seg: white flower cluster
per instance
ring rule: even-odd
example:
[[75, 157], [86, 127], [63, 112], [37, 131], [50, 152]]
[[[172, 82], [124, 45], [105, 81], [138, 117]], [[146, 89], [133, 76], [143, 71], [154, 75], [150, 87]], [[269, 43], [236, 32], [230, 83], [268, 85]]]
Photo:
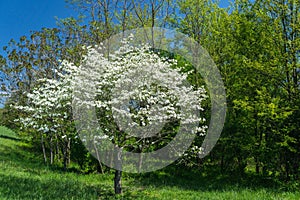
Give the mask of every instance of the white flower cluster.
[[[66, 120], [71, 120], [72, 111], [72, 101], [84, 105], [88, 108], [97, 108], [100, 112], [105, 113], [104, 117], [109, 121], [112, 115], [117, 116], [115, 119], [120, 127], [125, 132], [137, 131], [144, 136], [150, 131], [144, 127], [149, 127], [157, 132], [162, 128], [160, 124], [168, 122], [180, 121], [180, 124], [187, 124], [197, 122], [203, 122], [206, 120], [200, 115], [196, 115], [194, 110], [203, 111], [201, 103], [206, 97], [205, 89], [203, 87], [195, 88], [187, 82], [188, 73], [182, 73], [182, 69], [177, 66], [176, 60], [165, 58], [156, 53], [147, 45], [136, 47], [129, 45], [129, 40], [133, 40], [132, 35], [128, 40], [124, 40], [121, 47], [107, 58], [104, 54], [106, 51], [102, 45], [94, 47], [87, 47], [88, 53], [82, 65], [76, 66], [70, 63], [63, 61], [60, 72], [54, 71], [60, 79], [41, 79], [38, 87], [33, 91], [27, 95], [30, 102], [28, 106], [17, 106], [15, 107], [30, 114], [29, 117], [20, 120], [26, 127], [30, 127], [42, 132], [46, 133], [50, 131], [55, 133], [65, 125]], [[197, 133], [202, 136], [205, 134], [206, 126], [201, 126], [189, 131], [194, 134]], [[107, 136], [103, 135], [95, 139], [115, 138], [111, 135]], [[104, 133], [116, 132], [108, 128]]]
[[28, 101], [28, 105], [24, 106], [14, 106], [15, 108], [27, 113], [27, 118], [22, 118], [16, 120], [22, 123], [24, 128], [32, 128], [39, 132], [44, 133], [57, 133], [59, 129], [66, 125], [66, 121], [70, 118], [71, 104], [71, 91], [69, 78], [70, 74], [66, 73], [65, 75], [56, 71], [59, 77], [59, 80], [51, 79], [42, 79], [38, 80], [36, 88], [32, 92], [27, 94]]
[[[129, 41], [134, 39], [132, 35], [126, 40], [122, 41], [122, 46], [116, 51], [109, 55], [108, 59], [105, 55], [106, 49], [101, 45], [94, 48], [88, 48], [88, 54], [85, 59], [84, 65], [79, 66], [77, 69], [72, 68], [75, 76], [71, 81], [74, 88], [76, 88], [77, 95], [73, 97], [76, 102], [86, 106], [87, 108], [94, 107], [103, 112], [107, 112], [111, 111], [120, 129], [125, 132], [139, 132], [140, 137], [148, 134], [150, 129], [153, 131], [157, 131], [162, 128], [159, 124], [177, 120], [182, 124], [188, 124], [206, 121], [201, 116], [195, 114], [194, 110], [203, 111], [200, 103], [207, 97], [204, 87], [195, 88], [187, 82], [188, 73], [182, 73], [182, 69], [177, 66], [177, 61], [163, 57], [156, 53], [147, 45], [136, 47], [132, 46]], [[199, 135], [204, 136], [207, 127], [201, 126], [189, 131], [192, 133], [200, 133]], [[111, 121], [111, 115], [106, 115], [108, 121]]]

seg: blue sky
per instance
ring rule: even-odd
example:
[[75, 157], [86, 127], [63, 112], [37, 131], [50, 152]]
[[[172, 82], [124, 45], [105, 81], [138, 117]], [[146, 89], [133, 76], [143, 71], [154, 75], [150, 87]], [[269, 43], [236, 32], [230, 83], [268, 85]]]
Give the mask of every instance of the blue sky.
[[[55, 17], [64, 18], [72, 16], [76, 17], [77, 15], [72, 9], [68, 8], [64, 0], [0, 0], [0, 54], [3, 54], [2, 47], [8, 43], [11, 38], [17, 39], [24, 35], [28, 36], [31, 30], [39, 30], [44, 27], [50, 28], [56, 26]], [[227, 0], [220, 0], [220, 5], [223, 7], [229, 5]]]
[[[7, 45], [11, 38], [17, 40], [24, 35], [29, 36], [31, 30], [39, 30], [44, 27], [50, 28], [56, 26], [56, 22], [55, 17], [64, 18], [72, 16], [76, 17], [78, 15], [71, 9], [66, 7], [67, 5], [64, 0], [0, 0], [0, 54], [4, 54], [3, 46]], [[0, 108], [3, 107], [0, 100]]]
[[0, 0], [0, 53], [2, 53], [2, 47], [8, 43], [11, 38], [17, 39], [24, 35], [28, 36], [31, 30], [39, 30], [44, 27], [56, 27], [55, 17], [64, 18], [77, 15], [72, 9], [66, 7], [67, 4], [62, 0]]
[[[4, 54], [3, 46], [7, 45], [11, 38], [18, 40], [22, 35], [28, 36], [30, 35], [30, 31], [39, 30], [44, 27], [51, 28], [56, 26], [56, 22], [55, 17], [61, 18], [72, 17], [70, 16], [76, 17], [77, 13], [71, 9], [67, 7], [65, 0], [0, 0], [0, 54]], [[228, 0], [220, 0], [220, 7], [226, 7], [229, 5]], [[1, 102], [0, 107], [2, 107]]]

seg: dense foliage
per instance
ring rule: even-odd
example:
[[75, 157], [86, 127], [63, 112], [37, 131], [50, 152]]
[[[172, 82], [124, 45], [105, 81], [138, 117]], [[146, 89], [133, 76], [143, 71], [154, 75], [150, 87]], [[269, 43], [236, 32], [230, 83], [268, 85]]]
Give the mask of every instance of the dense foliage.
[[[228, 109], [225, 127], [218, 143], [210, 155], [203, 159], [194, 159], [187, 165], [197, 169], [208, 166], [216, 167], [221, 172], [230, 172], [234, 171], [242, 174], [247, 171], [252, 171], [260, 175], [278, 177], [284, 180], [299, 180], [300, 170], [300, 84], [299, 80], [300, 66], [300, 1], [288, 0], [258, 0], [254, 1], [240, 0], [234, 1], [228, 9], [221, 8], [211, 0], [191, 0], [185, 1], [166, 0], [160, 1], [152, 0], [122, 1], [108, 0], [104, 1], [88, 0], [68, 0], [70, 6], [86, 17], [77, 19], [71, 18], [60, 20], [57, 28], [33, 32], [29, 37], [21, 37], [19, 41], [12, 40], [8, 46], [4, 48], [7, 54], [0, 58], [2, 90], [10, 94], [1, 113], [1, 123], [15, 129], [21, 127], [14, 119], [27, 117], [25, 113], [8, 105], [28, 106], [30, 101], [31, 97], [25, 94], [33, 91], [42, 84], [39, 80], [43, 78], [59, 80], [58, 72], [62, 72], [62, 60], [71, 62], [79, 66], [87, 52], [82, 46], [87, 46], [99, 43], [115, 33], [138, 27], [153, 27], [157, 26], [177, 29], [193, 38], [208, 50], [221, 72], [226, 89]], [[62, 143], [58, 148], [66, 148], [76, 152], [84, 152], [72, 161], [80, 163], [83, 169], [88, 171], [101, 164], [94, 161], [79, 142], [72, 147], [56, 138], [50, 137], [46, 140]], [[36, 132], [27, 130], [25, 134], [31, 135], [33, 143], [40, 145], [35, 136]], [[74, 134], [73, 129], [68, 129], [65, 125], [66, 130], [61, 130], [60, 135]], [[53, 119], [58, 121], [63, 118], [63, 110], [69, 108], [59, 108], [62, 118], [56, 114]], [[45, 146], [45, 152], [51, 152], [51, 143]], [[205, 103], [206, 113], [209, 117], [209, 103]], [[57, 150], [57, 156], [65, 151]], [[58, 156], [58, 160], [65, 158], [64, 156]], [[50, 110], [54, 115], [57, 110]], [[179, 63], [184, 61], [178, 59]]]

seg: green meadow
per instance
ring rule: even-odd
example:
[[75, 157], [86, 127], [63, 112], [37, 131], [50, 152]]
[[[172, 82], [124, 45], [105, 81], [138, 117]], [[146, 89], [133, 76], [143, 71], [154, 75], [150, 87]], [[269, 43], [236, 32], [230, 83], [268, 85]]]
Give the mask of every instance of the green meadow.
[[234, 175], [218, 175], [213, 169], [202, 172], [198, 172], [185, 170], [179, 171], [171, 166], [163, 170], [155, 172], [142, 174], [124, 174], [122, 179], [123, 191], [122, 195], [115, 195], [113, 188], [113, 173], [99, 174], [95, 173], [85, 174], [79, 172], [75, 166], [64, 172], [60, 167], [49, 167], [44, 164], [41, 156], [36, 154], [26, 140], [20, 138], [12, 131], [4, 127], [0, 127], [0, 199], [22, 200], [45, 199], [142, 199], [166, 199], [175, 200], [187, 199], [196, 200], [194, 199], [230, 200], [234, 199], [239, 200], [245, 199], [246, 200], [300, 200], [300, 192], [296, 190], [297, 186], [287, 186], [270, 179], [265, 179], [248, 174], [241, 177]]

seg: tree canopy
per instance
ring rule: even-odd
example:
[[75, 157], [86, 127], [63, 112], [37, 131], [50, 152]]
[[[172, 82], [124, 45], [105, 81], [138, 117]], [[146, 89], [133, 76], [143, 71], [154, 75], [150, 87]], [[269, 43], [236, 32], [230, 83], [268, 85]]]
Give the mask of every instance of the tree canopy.
[[[63, 160], [66, 166], [72, 159], [84, 168], [86, 164], [103, 172], [103, 166], [88, 156], [82, 144], [76, 136], [70, 106], [66, 102], [63, 78], [66, 72], [63, 62], [73, 63], [74, 68], [80, 66], [89, 52], [85, 46], [94, 47], [116, 33], [123, 33], [127, 30], [142, 27], [162, 27], [174, 29], [194, 39], [207, 50], [219, 69], [226, 88], [227, 108], [227, 117], [221, 137], [213, 151], [206, 158], [193, 157], [187, 162], [183, 159], [176, 163], [180, 166], [184, 164], [195, 169], [207, 166], [214, 166], [222, 172], [236, 172], [241, 174], [251, 171], [260, 175], [278, 177], [283, 180], [299, 180], [300, 168], [300, 83], [299, 79], [300, 67], [300, 2], [293, 0], [234, 0], [229, 8], [220, 8], [217, 2], [210, 0], [197, 1], [167, 0], [160, 1], [154, 0], [121, 1], [111, 0], [100, 1], [92, 0], [68, 0], [71, 9], [75, 9], [81, 17], [75, 18], [60, 19], [56, 28], [35, 31], [29, 36], [23, 36], [18, 41], [12, 40], [4, 49], [6, 54], [0, 57], [0, 69], [1, 95], [9, 95], [1, 112], [1, 123], [15, 129], [20, 129], [22, 123], [37, 116], [29, 113], [34, 109], [42, 123], [36, 124], [28, 122], [33, 127], [19, 131], [31, 136], [33, 144], [42, 145], [45, 159], [50, 156], [51, 163]], [[152, 112], [148, 108], [133, 103], [127, 107], [133, 111], [131, 117], [138, 116], [134, 122], [142, 124], [151, 122], [142, 118], [144, 112]], [[166, 54], [176, 61], [183, 71], [188, 72], [193, 68], [192, 64], [177, 55], [170, 55], [161, 51], [161, 55]], [[204, 80], [191, 72], [186, 78], [195, 86], [205, 85]], [[211, 106], [209, 100], [202, 100], [203, 118], [209, 119]], [[104, 93], [99, 94], [98, 107], [107, 106], [108, 102]], [[38, 99], [46, 92], [55, 91], [55, 95], [47, 97], [47, 101], [43, 102]], [[114, 84], [118, 84], [118, 73], [107, 74], [102, 72], [101, 76], [112, 76], [115, 80]], [[203, 141], [197, 138], [190, 150], [192, 152]], [[177, 128], [175, 119], [166, 132]], [[102, 121], [105, 126], [114, 126], [110, 122], [111, 118]], [[45, 136], [45, 130], [60, 133]], [[82, 152], [77, 158], [72, 158], [72, 152]], [[55, 130], [47, 125], [54, 122], [57, 126]], [[108, 86], [99, 82], [99, 89]], [[146, 151], [148, 150], [131, 147], [136, 151]], [[122, 143], [124, 138], [119, 138], [117, 143]], [[126, 60], [121, 60], [123, 66], [127, 64]], [[98, 116], [106, 115], [102, 112], [98, 112]], [[164, 145], [158, 142], [156, 147]], [[74, 138], [74, 143], [67, 139]], [[154, 96], [144, 92], [143, 95]], [[142, 61], [135, 63], [142, 65]], [[62, 107], [60, 102], [65, 102]], [[169, 77], [163, 77], [167, 81]]]

